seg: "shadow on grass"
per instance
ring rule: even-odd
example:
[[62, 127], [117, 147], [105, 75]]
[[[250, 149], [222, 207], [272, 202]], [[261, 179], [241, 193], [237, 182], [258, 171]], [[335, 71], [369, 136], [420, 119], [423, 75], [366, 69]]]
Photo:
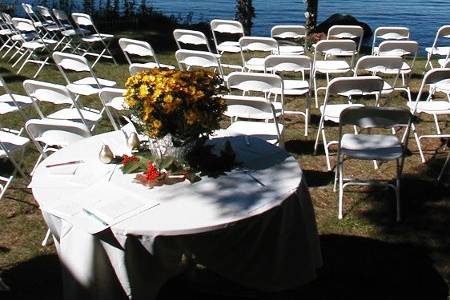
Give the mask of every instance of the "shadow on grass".
[[[284, 299], [431, 299], [447, 299], [448, 293], [448, 287], [444, 280], [434, 268], [431, 260], [424, 249], [410, 244], [395, 244], [367, 238], [339, 235], [321, 235], [321, 242], [324, 261], [324, 266], [319, 270], [317, 280], [307, 285], [291, 290], [274, 293], [264, 293], [253, 290], [246, 289], [222, 278], [203, 269], [197, 269], [171, 280], [161, 289], [157, 300], [182, 299]], [[60, 266], [56, 256], [42, 256], [20, 264], [2, 273], [3, 281], [11, 288], [10, 292], [0, 292], [1, 299], [45, 299], [49, 300], [61, 298], [62, 291], [60, 275]]]

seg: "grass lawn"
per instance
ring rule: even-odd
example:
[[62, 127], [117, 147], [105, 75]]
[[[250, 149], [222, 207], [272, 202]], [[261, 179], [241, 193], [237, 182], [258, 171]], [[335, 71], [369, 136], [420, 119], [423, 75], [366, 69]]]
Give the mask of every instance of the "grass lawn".
[[[306, 286], [295, 290], [272, 294], [262, 294], [252, 291], [239, 291], [228, 282], [200, 272], [194, 276], [205, 277], [212, 281], [216, 291], [222, 291], [229, 296], [213, 296], [204, 289], [188, 280], [178, 278], [167, 284], [160, 294], [159, 299], [171, 299], [181, 297], [189, 299], [243, 299], [247, 298], [274, 299], [337, 299], [344, 298], [375, 299], [448, 299], [450, 272], [450, 172], [446, 173], [440, 186], [434, 182], [448, 152], [443, 140], [424, 141], [427, 162], [422, 165], [413, 137], [409, 142], [410, 155], [406, 158], [401, 194], [403, 222], [395, 223], [394, 192], [384, 188], [352, 188], [344, 193], [344, 220], [337, 220], [337, 193], [333, 192], [332, 184], [334, 173], [327, 171], [321, 144], [318, 155], [313, 155], [313, 146], [320, 115], [319, 111], [313, 106], [309, 136], [303, 137], [304, 122], [302, 117], [286, 116], [285, 149], [298, 159], [309, 185], [321, 239], [324, 263], [317, 280]], [[0, 293], [1, 299], [61, 299], [61, 285], [59, 265], [54, 246], [41, 247], [40, 243], [46, 231], [46, 226], [25, 179], [18, 178], [0, 202], [0, 276], [12, 291]], [[349, 161], [346, 165], [346, 173], [356, 177], [394, 178], [395, 163], [383, 163], [378, 170], [374, 170], [372, 162]], [[102, 62], [95, 67], [96, 73], [101, 77], [116, 81], [121, 88], [128, 76], [128, 68], [121, 53], [115, 48], [116, 57], [121, 57], [119, 65]], [[23, 94], [22, 81], [30, 78], [37, 68], [31, 64], [18, 76], [3, 59], [0, 63], [0, 71], [13, 91]], [[63, 83], [63, 79], [55, 66], [46, 66], [37, 80]], [[411, 85], [414, 99], [420, 85], [425, 61], [420, 58], [416, 63]], [[396, 92], [384, 101], [385, 105], [401, 107], [406, 107], [405, 93]], [[20, 127], [24, 123], [18, 114], [0, 116], [2, 126]], [[172, 45], [166, 49], [160, 49], [158, 57], [162, 63], [175, 64]], [[29, 144], [26, 154], [26, 170], [30, 172], [37, 155], [34, 145]], [[419, 131], [433, 129], [432, 118], [423, 118], [418, 124]], [[287, 107], [304, 107], [304, 98], [287, 98]], [[105, 117], [98, 129], [98, 133], [113, 130]], [[337, 127], [327, 123], [327, 134], [332, 137], [337, 135]], [[5, 161], [0, 161], [0, 174], [12, 167]], [[443, 118], [442, 129], [449, 132], [449, 120]], [[160, 35], [148, 33], [144, 37], [162, 39]], [[98, 104], [98, 99], [92, 98], [85, 101]], [[27, 111], [30, 115], [37, 116], [30, 107]], [[132, 36], [124, 31], [120, 36]], [[133, 33], [132, 37], [139, 38], [138, 34]]]

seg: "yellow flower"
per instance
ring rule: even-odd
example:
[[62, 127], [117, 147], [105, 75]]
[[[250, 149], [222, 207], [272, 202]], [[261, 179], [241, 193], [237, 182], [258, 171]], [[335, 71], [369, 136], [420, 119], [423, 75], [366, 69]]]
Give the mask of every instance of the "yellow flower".
[[156, 119], [154, 121], [153, 119], [152, 126], [154, 129], [160, 129], [162, 126], [162, 122], [160, 120]]
[[139, 89], [139, 97], [141, 98], [145, 98], [148, 94], [149, 93], [148, 86], [144, 84], [142, 84]]
[[185, 116], [186, 122], [188, 125], [192, 125], [197, 122], [199, 115], [198, 117], [198, 113], [193, 110], [187, 110], [189, 111], [185, 112]]

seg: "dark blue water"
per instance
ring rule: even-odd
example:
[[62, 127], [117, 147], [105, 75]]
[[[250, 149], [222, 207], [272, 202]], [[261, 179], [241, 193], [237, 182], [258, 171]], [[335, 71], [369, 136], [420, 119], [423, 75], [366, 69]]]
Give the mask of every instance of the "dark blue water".
[[[411, 34], [411, 39], [418, 41], [422, 49], [432, 44], [436, 32], [439, 27], [446, 24], [450, 24], [450, 0], [326, 0], [319, 0], [319, 11], [318, 16], [319, 22], [336, 13], [346, 13], [351, 14], [359, 20], [368, 24], [373, 29], [379, 26], [405, 26], [410, 28]], [[216, 18], [234, 19], [236, 0], [217, 0], [213, 1], [195, 0], [188, 1], [184, 0], [148, 0], [148, 3], [161, 12], [185, 18], [192, 11], [192, 21], [206, 21]], [[252, 35], [270, 35], [270, 29], [273, 25], [295, 23], [304, 24], [304, 17], [305, 5], [303, 0], [280, 0], [276, 1], [260, 0], [252, 0], [256, 13]]]

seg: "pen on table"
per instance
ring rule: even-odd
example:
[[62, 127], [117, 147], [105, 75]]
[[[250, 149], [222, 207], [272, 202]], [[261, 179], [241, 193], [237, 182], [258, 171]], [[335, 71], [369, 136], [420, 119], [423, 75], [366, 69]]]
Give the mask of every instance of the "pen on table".
[[109, 224], [104, 221], [104, 220], [100, 218], [96, 215], [88, 210], [84, 208], [83, 209], [84, 213], [85, 213], [89, 216], [93, 218], [104, 225], [105, 226], [109, 226]]
[[60, 166], [76, 164], [80, 163], [84, 163], [84, 161], [82, 160], [77, 160], [75, 161], [71, 161], [60, 163], [53, 164], [47, 165], [45, 166], [48, 168]]

